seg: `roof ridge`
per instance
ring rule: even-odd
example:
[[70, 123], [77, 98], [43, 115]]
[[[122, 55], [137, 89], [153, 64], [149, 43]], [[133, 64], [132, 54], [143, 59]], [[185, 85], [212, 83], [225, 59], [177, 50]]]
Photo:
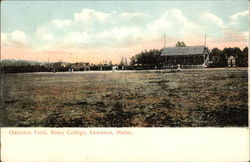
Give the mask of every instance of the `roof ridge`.
[[197, 54], [201, 54], [205, 51], [203, 50], [206, 49], [206, 46], [188, 46], [186, 47], [170, 47], [164, 48], [161, 55], [186, 55]]
[[[185, 46], [184, 48], [187, 47], [185, 48], [192, 47], [207, 47], [203, 45], [198, 45], [200, 46]], [[167, 48], [182, 48], [184, 47], [164, 47]]]

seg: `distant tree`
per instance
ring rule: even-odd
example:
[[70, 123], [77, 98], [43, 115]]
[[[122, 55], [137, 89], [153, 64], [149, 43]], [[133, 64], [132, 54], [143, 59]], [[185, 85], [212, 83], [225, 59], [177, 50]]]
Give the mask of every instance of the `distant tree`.
[[221, 54], [223, 52], [221, 50], [217, 48], [213, 48], [210, 53], [212, 55], [216, 55], [217, 56]]
[[186, 47], [186, 44], [183, 42], [178, 41], [176, 44], [176, 47]]
[[126, 67], [128, 64], [127, 59], [125, 57], [124, 64]]
[[222, 54], [222, 50], [221, 50], [217, 48], [213, 48], [210, 53], [210, 58], [211, 58], [213, 62], [219, 62], [220, 55]]
[[224, 47], [223, 52], [226, 56], [226, 57], [235, 56], [233, 57], [238, 57], [241, 53], [241, 49], [238, 47], [233, 47], [235, 48], [228, 47], [230, 48], [225, 48]]
[[154, 49], [152, 50], [146, 51], [148, 50], [143, 51], [140, 53], [132, 57], [131, 58], [130, 64], [133, 65], [141, 65], [143, 67], [147, 67], [151, 68], [160, 67], [161, 63], [162, 63], [162, 59], [161, 54], [162, 50], [158, 50]]
[[224, 66], [222, 64], [222, 60], [224, 60], [224, 58], [222, 58], [222, 50], [221, 50], [217, 48], [213, 48], [210, 53], [210, 61], [211, 61], [213, 62], [209, 65], [212, 67], [220, 67]]
[[238, 63], [239, 61], [239, 66], [242, 66], [247, 67], [248, 65], [248, 47], [245, 47], [242, 51], [238, 58], [239, 59]]
[[248, 65], [248, 54], [249, 50], [248, 52], [248, 47], [245, 47], [242, 52], [243, 57], [244, 61], [244, 63], [247, 67]]
[[119, 65], [122, 66], [124, 66], [124, 58], [122, 57]]
[[130, 65], [134, 66], [136, 63], [136, 57], [134, 56], [133, 55], [130, 59]]
[[248, 47], [246, 47], [242, 50], [242, 54], [243, 53], [247, 55], [248, 55]]
[[227, 62], [227, 58], [231, 56], [228, 56], [231, 54], [231, 50], [227, 48], [224, 48], [220, 56], [220, 66], [222, 67], [226, 67], [228, 63]]

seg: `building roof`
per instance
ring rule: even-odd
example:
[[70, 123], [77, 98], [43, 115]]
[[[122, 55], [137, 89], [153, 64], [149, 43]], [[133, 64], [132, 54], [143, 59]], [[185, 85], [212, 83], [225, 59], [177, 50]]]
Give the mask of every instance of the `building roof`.
[[186, 47], [172, 47], [164, 48], [161, 54], [161, 56], [172, 56], [187, 55], [192, 55], [203, 54], [204, 52], [204, 48], [208, 53], [208, 48], [204, 46], [190, 46]]

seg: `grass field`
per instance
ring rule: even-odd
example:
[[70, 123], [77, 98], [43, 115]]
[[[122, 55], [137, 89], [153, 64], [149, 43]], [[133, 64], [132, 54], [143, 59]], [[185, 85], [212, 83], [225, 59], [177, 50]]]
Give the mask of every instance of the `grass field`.
[[246, 68], [226, 68], [224, 69], [204, 69], [184, 70], [180, 72], [171, 72], [167, 70], [149, 71], [95, 72], [53, 73], [39, 73], [1, 74], [1, 126], [17, 126], [70, 127], [198, 127], [217, 126], [221, 127], [228, 126], [248, 126], [248, 76]]

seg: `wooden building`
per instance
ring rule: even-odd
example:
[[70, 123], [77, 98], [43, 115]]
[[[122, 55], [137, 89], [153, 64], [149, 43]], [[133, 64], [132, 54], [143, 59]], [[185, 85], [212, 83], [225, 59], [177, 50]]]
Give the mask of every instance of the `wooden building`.
[[163, 56], [164, 58], [163, 68], [176, 68], [178, 64], [181, 68], [197, 68], [208, 67], [210, 53], [208, 48], [204, 46], [189, 46], [187, 47], [172, 47], [164, 48], [161, 54], [162, 58]]

